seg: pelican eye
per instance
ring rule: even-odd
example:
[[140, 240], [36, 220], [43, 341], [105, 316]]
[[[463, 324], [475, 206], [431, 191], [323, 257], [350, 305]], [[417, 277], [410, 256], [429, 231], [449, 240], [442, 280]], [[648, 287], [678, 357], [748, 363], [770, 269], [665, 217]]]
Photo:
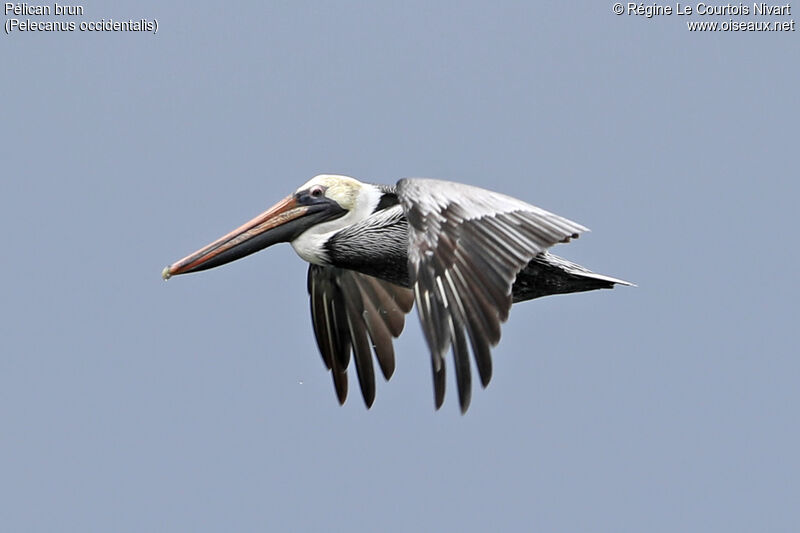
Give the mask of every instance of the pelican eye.
[[312, 197], [318, 198], [322, 196], [323, 196], [324, 192], [325, 192], [324, 188], [320, 185], [313, 185], [309, 190], [309, 192]]

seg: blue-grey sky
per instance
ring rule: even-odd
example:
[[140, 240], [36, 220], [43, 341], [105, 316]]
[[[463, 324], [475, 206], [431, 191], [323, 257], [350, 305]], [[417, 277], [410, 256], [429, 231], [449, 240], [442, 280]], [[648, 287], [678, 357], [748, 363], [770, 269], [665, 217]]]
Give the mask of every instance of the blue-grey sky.
[[[203, 1], [179, 6], [155, 2], [86, 3], [78, 21], [158, 19], [159, 33], [14, 33], [0, 36], [2, 110], [0, 212], [4, 243], [0, 319], [0, 527], [4, 531], [514, 531], [617, 532], [797, 531], [800, 526], [800, 450], [797, 324], [798, 81], [799, 33], [688, 32], [684, 16], [615, 16], [610, 2], [251, 2], [234, 5]], [[331, 172], [387, 184], [407, 175], [452, 179], [505, 192], [589, 226], [593, 231], [556, 252], [603, 273], [635, 281], [640, 287], [548, 298], [515, 306], [494, 356], [494, 377], [488, 389], [475, 391], [469, 414], [460, 417], [452, 383], [443, 410], [434, 413], [429, 357], [414, 313], [397, 345], [398, 367], [391, 383], [379, 383], [376, 405], [368, 412], [357, 392], [340, 408], [312, 337], [305, 284], [306, 266], [286, 244], [218, 269], [162, 283], [160, 269], [259, 213], [315, 174]], [[721, 16], [697, 20], [757, 19]]]

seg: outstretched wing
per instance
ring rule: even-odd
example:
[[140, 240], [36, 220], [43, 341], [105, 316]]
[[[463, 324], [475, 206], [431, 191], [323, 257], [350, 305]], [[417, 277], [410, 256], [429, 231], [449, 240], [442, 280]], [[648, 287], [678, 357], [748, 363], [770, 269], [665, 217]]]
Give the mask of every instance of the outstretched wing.
[[367, 407], [371, 406], [375, 397], [375, 381], [370, 345], [374, 351], [384, 377], [388, 380], [394, 372], [395, 362], [392, 340], [402, 332], [405, 314], [413, 307], [413, 295], [411, 290], [350, 270], [311, 264], [308, 271], [308, 287], [314, 333], [324, 362], [331, 373], [339, 402], [343, 404], [347, 396], [347, 371], [352, 351], [363, 397]]
[[496, 345], [501, 335], [500, 324], [506, 320], [512, 303], [512, 286], [517, 274], [534, 256], [553, 245], [574, 238], [588, 229], [581, 225], [511, 197], [463, 184], [427, 179], [403, 179], [397, 183], [397, 193], [409, 223], [409, 272], [422, 328], [431, 351], [436, 408], [443, 403], [445, 388], [445, 352], [452, 346], [461, 411], [466, 412], [471, 399], [471, 378], [469, 352], [465, 335], [469, 337], [482, 385], [487, 386], [492, 370], [490, 347]]

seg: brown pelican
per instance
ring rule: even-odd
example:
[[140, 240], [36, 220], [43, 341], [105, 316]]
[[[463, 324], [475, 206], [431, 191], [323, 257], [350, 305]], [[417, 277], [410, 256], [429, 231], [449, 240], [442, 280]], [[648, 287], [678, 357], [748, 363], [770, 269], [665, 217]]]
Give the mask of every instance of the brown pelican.
[[445, 353], [452, 348], [461, 412], [466, 412], [472, 395], [468, 337], [481, 383], [485, 388], [493, 373], [490, 349], [500, 341], [501, 327], [514, 303], [554, 294], [578, 292], [632, 284], [596, 273], [549, 253], [547, 249], [589, 231], [584, 226], [509, 196], [458, 183], [427, 179], [401, 179], [396, 186], [376, 185], [337, 175], [318, 175], [277, 204], [235, 230], [163, 270], [162, 278], [213, 268], [248, 255], [279, 242], [290, 242], [299, 256], [310, 263], [307, 282], [315, 337], [324, 362], [331, 372], [339, 403], [344, 403], [347, 393], [347, 370], [352, 352], [364, 402], [370, 408], [376, 393], [371, 349], [387, 381], [396, 367], [392, 342], [403, 330], [405, 315], [415, 303], [431, 356], [436, 409], [443, 405], [445, 386]]

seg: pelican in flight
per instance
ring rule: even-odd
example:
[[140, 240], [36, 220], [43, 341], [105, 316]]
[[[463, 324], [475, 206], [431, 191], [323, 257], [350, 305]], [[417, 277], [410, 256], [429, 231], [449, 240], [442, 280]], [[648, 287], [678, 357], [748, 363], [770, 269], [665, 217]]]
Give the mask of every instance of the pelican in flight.
[[599, 274], [547, 252], [554, 244], [567, 242], [588, 229], [584, 226], [514, 198], [469, 185], [429, 179], [402, 179], [394, 186], [369, 184], [341, 175], [318, 175], [263, 213], [214, 242], [163, 269], [162, 278], [213, 268], [246, 256], [277, 243], [289, 242], [300, 257], [310, 263], [307, 280], [314, 334], [325, 365], [331, 373], [339, 403], [345, 402], [348, 390], [347, 371], [352, 353], [363, 398], [368, 408], [373, 404], [376, 390], [372, 351], [386, 381], [395, 370], [393, 341], [404, 328], [404, 318], [415, 303], [431, 357], [435, 406], [442, 406], [445, 392], [445, 355], [451, 347], [461, 412], [466, 412], [472, 396], [470, 346], [482, 387], [486, 387], [492, 376], [491, 348], [500, 341], [501, 323], [506, 321], [511, 304], [549, 295], [608, 288], [631, 283]]

